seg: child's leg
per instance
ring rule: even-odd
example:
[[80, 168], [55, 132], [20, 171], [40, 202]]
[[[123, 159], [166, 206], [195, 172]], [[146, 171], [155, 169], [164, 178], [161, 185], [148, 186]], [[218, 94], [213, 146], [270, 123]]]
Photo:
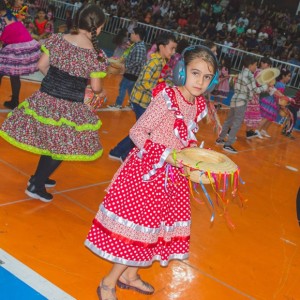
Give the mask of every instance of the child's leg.
[[21, 85], [20, 76], [10, 76], [11, 87], [12, 93], [12, 97], [10, 101], [6, 101], [4, 102], [4, 106], [5, 106], [12, 109], [18, 106], [19, 102], [19, 96]]
[[220, 139], [224, 140], [228, 132], [232, 125], [234, 119], [235, 109], [236, 108], [230, 108], [228, 115], [226, 120], [222, 126], [222, 130], [219, 136], [219, 140]]
[[247, 105], [243, 105], [245, 106], [235, 107], [234, 109], [235, 111], [233, 120], [231, 128], [228, 136], [228, 140], [225, 143], [226, 147], [228, 145], [232, 145], [235, 141], [236, 135], [240, 128], [243, 122]]
[[42, 155], [40, 158], [36, 171], [34, 175], [34, 184], [39, 190], [39, 188], [43, 189], [46, 181], [57, 168], [61, 163], [62, 161], [53, 159], [49, 156]]
[[115, 263], [112, 268], [108, 275], [104, 277], [100, 283], [98, 290], [98, 293], [102, 299], [117, 299], [115, 293], [115, 288], [118, 280], [122, 273], [127, 269], [127, 265], [117, 264]]
[[123, 273], [120, 278], [121, 283], [129, 284], [130, 286], [140, 290], [141, 293], [150, 294], [154, 292], [154, 288], [148, 283], [142, 280], [138, 274], [137, 275], [138, 269], [137, 267], [128, 267]]
[[119, 88], [119, 94], [117, 98], [116, 99], [115, 105], [122, 106], [124, 99], [126, 95], [127, 84], [127, 80], [124, 76], [120, 83]]
[[265, 127], [268, 121], [267, 119], [263, 118], [258, 128], [260, 131], [263, 130], [265, 130]]

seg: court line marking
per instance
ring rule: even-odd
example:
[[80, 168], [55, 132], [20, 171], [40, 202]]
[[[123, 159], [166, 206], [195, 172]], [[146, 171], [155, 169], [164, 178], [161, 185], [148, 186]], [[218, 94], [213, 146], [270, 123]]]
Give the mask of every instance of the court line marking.
[[[64, 193], [78, 190], [87, 189], [91, 187], [100, 186], [106, 184], [108, 184], [112, 181], [110, 180], [108, 181], [104, 181], [92, 184], [81, 186], [64, 190], [56, 191], [55, 190], [51, 193], [54, 195], [60, 195], [68, 200], [73, 202], [89, 211], [94, 213], [96, 211], [89, 209], [85, 206], [71, 197], [64, 195]], [[28, 201], [35, 201], [37, 200], [29, 197], [27, 198], [26, 198], [9, 202], [0, 204], [0, 207], [16, 204]], [[44, 204], [48, 204], [52, 203], [52, 201], [48, 203], [44, 203]], [[100, 199], [99, 202], [100, 204]]]
[[74, 298], [52, 283], [31, 269], [21, 262], [19, 261], [2, 249], [0, 247], [0, 259], [2, 262], [1, 266], [8, 271], [21, 280], [33, 289], [45, 297], [50, 300], [74, 300], [77, 298]]

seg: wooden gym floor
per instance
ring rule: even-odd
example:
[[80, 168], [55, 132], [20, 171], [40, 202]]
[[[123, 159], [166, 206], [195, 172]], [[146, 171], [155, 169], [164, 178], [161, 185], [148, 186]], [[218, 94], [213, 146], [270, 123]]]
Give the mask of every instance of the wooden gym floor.
[[[245, 183], [240, 190], [248, 201], [245, 208], [241, 209], [237, 204], [231, 204], [229, 208], [230, 215], [236, 227], [234, 230], [230, 229], [223, 218], [217, 214], [214, 224], [210, 224], [210, 212], [208, 207], [191, 200], [192, 210], [192, 224], [190, 258], [185, 261], [172, 261], [167, 268], [162, 268], [155, 262], [151, 268], [141, 270], [141, 276], [155, 286], [156, 292], [151, 296], [144, 296], [132, 291], [117, 290], [118, 299], [193, 300], [285, 299], [290, 300], [300, 299], [300, 233], [296, 215], [295, 199], [300, 183], [299, 168], [300, 132], [294, 132], [296, 140], [291, 140], [281, 135], [280, 125], [272, 124], [271, 131], [272, 138], [245, 140], [245, 127], [239, 133], [235, 146], [240, 153], [227, 155], [238, 164], [241, 170], [241, 175]], [[109, 269], [111, 264], [99, 258], [86, 249], [83, 244], [93, 218], [104, 195], [104, 191], [121, 163], [108, 159], [108, 151], [127, 134], [134, 121], [133, 111], [100, 111], [99, 116], [103, 123], [100, 133], [105, 152], [101, 158], [94, 162], [64, 162], [52, 177], [57, 181], [57, 186], [50, 191], [54, 194], [54, 199], [50, 204], [28, 198], [24, 192], [28, 178], [34, 172], [39, 156], [17, 149], [0, 138], [0, 248], [76, 299], [89, 300], [98, 299], [95, 292], [100, 280]], [[220, 151], [221, 147], [215, 145], [216, 135], [208, 124], [201, 122], [198, 137], [199, 141], [205, 141], [205, 147]], [[117, 94], [120, 75], [110, 75], [105, 80], [105, 85], [108, 95], [108, 104], [113, 103]], [[39, 83], [23, 82], [21, 89], [21, 100], [39, 88]], [[9, 79], [4, 78], [1, 88], [0, 108], [3, 109], [3, 102], [10, 97]], [[220, 117], [222, 122], [227, 111], [221, 109]], [[6, 113], [2, 111], [0, 115], [0, 124], [4, 120]]]

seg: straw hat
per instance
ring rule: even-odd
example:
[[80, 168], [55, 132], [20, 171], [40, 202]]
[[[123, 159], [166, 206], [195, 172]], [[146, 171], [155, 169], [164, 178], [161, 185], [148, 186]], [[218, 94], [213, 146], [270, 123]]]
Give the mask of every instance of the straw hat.
[[203, 184], [207, 184], [211, 183], [207, 175], [208, 173], [217, 175], [222, 174], [231, 174], [237, 171], [238, 169], [237, 165], [225, 155], [212, 150], [194, 147], [192, 148], [186, 148], [181, 151], [177, 153], [177, 160], [181, 161], [184, 166], [185, 166], [185, 170], [191, 181], [198, 183], [202, 181]]
[[256, 80], [260, 85], [267, 84], [271, 82], [279, 76], [280, 72], [280, 70], [276, 68], [268, 68], [261, 71], [260, 72], [256, 78]]

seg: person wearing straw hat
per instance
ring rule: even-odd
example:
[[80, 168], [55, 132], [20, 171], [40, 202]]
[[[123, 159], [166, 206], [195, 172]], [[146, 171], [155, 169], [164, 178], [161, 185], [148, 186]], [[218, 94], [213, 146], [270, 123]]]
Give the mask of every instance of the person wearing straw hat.
[[[136, 146], [131, 152], [115, 175], [89, 231], [85, 244], [93, 253], [113, 263], [112, 268], [102, 280], [97, 290], [99, 299], [117, 300], [115, 287], [135, 291], [149, 296], [155, 292], [154, 287], [141, 279], [138, 270], [142, 267], [150, 267], [155, 260], [159, 261], [161, 266], [167, 266], [170, 260], [177, 259], [187, 259], [189, 250], [191, 216], [189, 184], [187, 178], [183, 175], [176, 156], [183, 149], [187, 147], [195, 147], [197, 143], [195, 134], [198, 129], [197, 123], [207, 114], [207, 108], [206, 101], [203, 95], [207, 89], [212, 88], [218, 81], [218, 63], [210, 49], [200, 46], [195, 46], [185, 49], [182, 59], [178, 63], [180, 67], [173, 69], [180, 85], [165, 88], [152, 99], [147, 109], [130, 131], [130, 135]], [[133, 299], [133, 295], [125, 298]]]
[[[263, 83], [267, 81], [272, 77], [272, 81], [271, 83], [275, 84], [274, 88], [272, 92], [269, 96], [262, 97], [260, 101], [260, 105], [262, 120], [258, 130], [260, 131], [261, 135], [267, 137], [271, 137], [268, 130], [272, 122], [276, 121], [277, 116], [279, 111], [279, 102], [278, 104], [280, 98], [284, 98], [289, 103], [289, 98], [283, 95], [285, 88], [286, 84], [290, 81], [291, 75], [291, 71], [283, 67], [279, 72], [272, 69], [268, 71], [269, 69], [264, 70], [261, 74], [258, 79], [257, 79], [259, 83]], [[279, 75], [276, 82], [274, 77], [275, 73]], [[272, 70], [274, 74], [271, 74]]]
[[[237, 153], [238, 151], [234, 148], [232, 146], [236, 139], [236, 135], [240, 128], [242, 124], [247, 106], [248, 103], [255, 93], [259, 94], [260, 93], [268, 90], [268, 85], [264, 84], [261, 86], [257, 86], [253, 73], [257, 70], [257, 58], [250, 55], [246, 55], [243, 59], [243, 65], [244, 67], [242, 71], [238, 76], [234, 88], [234, 94], [231, 100], [230, 105], [230, 110], [227, 118], [222, 127], [222, 130], [217, 140], [216, 139], [216, 144], [223, 145], [223, 150], [232, 153]], [[228, 133], [228, 138], [225, 142], [225, 138]]]

